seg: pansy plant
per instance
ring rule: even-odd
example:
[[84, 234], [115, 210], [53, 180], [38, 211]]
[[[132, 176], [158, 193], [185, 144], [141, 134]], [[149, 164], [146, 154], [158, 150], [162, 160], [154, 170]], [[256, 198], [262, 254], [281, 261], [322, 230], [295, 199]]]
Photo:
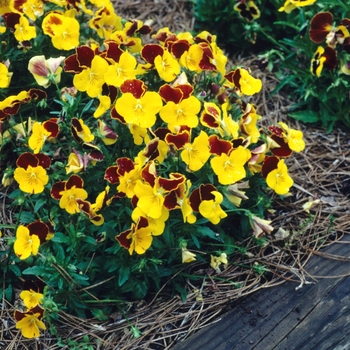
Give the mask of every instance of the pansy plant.
[[[169, 277], [183, 263], [206, 260], [218, 274], [230, 261], [223, 243], [226, 235], [234, 235], [226, 226], [230, 217], [243, 215], [247, 232], [256, 238], [271, 232], [269, 224], [260, 217], [266, 208], [255, 196], [255, 190], [268, 196], [272, 192], [285, 197], [294, 184], [288, 172], [286, 159], [305, 148], [302, 132], [282, 123], [264, 128], [259, 125], [260, 115], [252, 100], [262, 90], [262, 83], [248, 67], [226, 67], [228, 59], [217, 43], [216, 36], [206, 31], [193, 35], [188, 32], [174, 34], [167, 27], [150, 36], [153, 42], [144, 43], [141, 36], [151, 34], [151, 27], [137, 20], [125, 21], [115, 14], [112, 2], [83, 2], [66, 4], [58, 1], [51, 4], [37, 0], [33, 8], [27, 1], [14, 4], [16, 11], [0, 3], [0, 12], [6, 26], [3, 41], [11, 40], [2, 46], [6, 55], [0, 60], [0, 130], [2, 147], [13, 146], [13, 160], [2, 182], [9, 185], [13, 177], [21, 207], [15, 232], [12, 261], [38, 265], [44, 272], [41, 277], [50, 288], [46, 291], [30, 288], [20, 293], [26, 309], [15, 311], [16, 326], [26, 338], [38, 337], [46, 327], [44, 323], [45, 292], [58, 299], [71, 311], [75, 310], [76, 294], [95, 284], [96, 298], [100, 298], [102, 279], [107, 277], [104, 291], [109, 298], [112, 294], [108, 290], [125, 295], [131, 292], [137, 299], [160, 282], [160, 272]], [[235, 8], [250, 22], [260, 15], [254, 1], [240, 1]], [[325, 31], [330, 30], [342, 45], [347, 45], [348, 22], [343, 21], [337, 31], [326, 26], [317, 37], [326, 39]], [[313, 68], [316, 75], [320, 72], [319, 65], [331, 64], [328, 55], [331, 47], [317, 54]], [[9, 47], [19, 51], [22, 73], [8, 51]], [[23, 77], [23, 90], [19, 91], [13, 84], [15, 75]], [[302, 6], [301, 2], [289, 1], [285, 6]], [[146, 270], [150, 280], [139, 281]], [[313, 33], [320, 27], [314, 24]]]

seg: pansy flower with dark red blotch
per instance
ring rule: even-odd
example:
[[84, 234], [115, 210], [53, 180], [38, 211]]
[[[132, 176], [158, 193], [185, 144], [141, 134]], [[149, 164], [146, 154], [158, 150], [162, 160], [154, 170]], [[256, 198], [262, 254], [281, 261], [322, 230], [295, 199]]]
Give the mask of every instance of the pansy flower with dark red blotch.
[[210, 153], [213, 154], [220, 156], [221, 154], [226, 153], [224, 154], [229, 154], [232, 149], [232, 143], [226, 140], [222, 139], [221, 139], [216, 135], [211, 135], [208, 140], [209, 140]]
[[21, 330], [22, 336], [26, 338], [38, 338], [40, 335], [40, 329], [45, 330], [46, 328], [45, 324], [41, 321], [44, 315], [44, 309], [38, 305], [24, 312], [15, 309], [14, 317], [16, 321], [16, 328]]
[[333, 17], [332, 13], [328, 12], [322, 12], [317, 14], [311, 19], [310, 26], [309, 35], [311, 40], [316, 43], [322, 43], [326, 38], [328, 34], [332, 31], [333, 27]]
[[77, 200], [76, 200], [79, 206], [81, 212], [88, 216], [89, 220], [95, 225], [97, 226], [101, 226], [104, 222], [104, 217], [100, 214], [98, 214], [93, 210], [92, 205], [89, 201], [83, 200], [78, 198]]
[[83, 189], [84, 182], [82, 178], [77, 175], [72, 174], [67, 181], [59, 181], [54, 183], [50, 191], [51, 197], [59, 201], [60, 208], [66, 210], [69, 214], [73, 214], [81, 212], [78, 201], [80, 200], [84, 200], [88, 197], [88, 193]]
[[157, 44], [148, 44], [144, 45], [141, 51], [141, 55], [142, 57], [147, 63], [154, 64], [154, 61], [157, 56], [163, 56], [164, 52], [164, 48], [161, 45]]
[[124, 27], [124, 30], [127, 36], [131, 37], [135, 35], [133, 34], [139, 33], [137, 34], [145, 35], [151, 33], [152, 29], [149, 25], [143, 23], [142, 21], [138, 20], [135, 19], [126, 23]]
[[85, 45], [76, 48], [76, 53], [66, 58], [64, 62], [64, 66], [63, 68], [65, 72], [76, 73], [76, 74], [81, 72], [86, 68], [91, 67], [91, 63], [94, 57], [95, 57], [95, 53], [93, 49]]
[[124, 174], [129, 172], [135, 168], [133, 161], [128, 158], [124, 157], [122, 158], [118, 158], [116, 161], [116, 165], [111, 166], [107, 168], [104, 175], [104, 179], [108, 181], [108, 182], [112, 184], [116, 184], [119, 183], [119, 176], [123, 176]]
[[211, 63], [213, 62], [215, 58], [211, 48], [209, 44], [205, 42], [203, 42], [198, 44], [202, 50], [203, 51], [203, 55], [202, 58], [199, 63], [199, 67], [203, 70], [213, 71], [217, 68], [215, 64]]
[[243, 0], [245, 1], [240, 1], [234, 6], [234, 10], [238, 11], [241, 17], [245, 19], [249, 22], [250, 22], [260, 17], [260, 11], [254, 2], [255, 1], [247, 0]]
[[199, 188], [196, 189], [190, 194], [189, 199], [191, 207], [195, 212], [199, 212], [199, 207], [200, 203], [204, 200], [210, 200], [215, 199], [215, 197], [212, 193], [213, 191], [217, 191], [216, 187], [211, 184], [201, 184]]
[[24, 103], [28, 102], [30, 99], [30, 97], [27, 91], [22, 91], [18, 94], [9, 96], [2, 101], [0, 101], [0, 121], [4, 121], [9, 115], [14, 115], [18, 113], [20, 106]]
[[15, 320], [18, 322], [24, 318], [27, 316], [25, 315], [33, 315], [38, 314], [38, 319], [42, 319], [44, 316], [44, 309], [39, 305], [37, 305], [37, 306], [31, 309], [26, 311], [27, 312], [22, 312], [18, 310], [15, 310], [14, 315]]
[[211, 102], [205, 102], [204, 105], [204, 109], [201, 114], [200, 116], [200, 120], [202, 124], [212, 129], [217, 129], [220, 127], [221, 123], [221, 111], [220, 109], [215, 103]]
[[118, 95], [118, 91], [117, 87], [110, 85], [104, 84], [102, 87], [102, 95], [104, 96], [108, 96], [110, 99], [112, 105], [115, 101]]
[[143, 254], [151, 246], [153, 238], [152, 235], [148, 220], [143, 217], [139, 217], [137, 223], [132, 223], [131, 229], [125, 231], [116, 236], [115, 238], [119, 243], [122, 247], [128, 250], [130, 255], [132, 255], [134, 251], [138, 254]]
[[183, 149], [186, 144], [190, 142], [190, 132], [187, 130], [183, 130], [183, 131], [176, 133], [178, 134], [173, 134], [169, 133], [167, 134], [165, 140], [168, 145], [173, 146], [178, 150], [179, 150]]
[[183, 54], [187, 51], [188, 51], [191, 45], [190, 44], [187, 40], [176, 40], [176, 41], [172, 43], [171, 47], [169, 49], [174, 56], [175, 57], [178, 59], [180, 59]]
[[105, 42], [104, 40], [104, 45], [105, 49], [104, 50], [100, 55], [100, 56], [105, 58], [110, 61], [115, 62], [119, 62], [120, 58], [120, 57], [124, 51], [120, 48], [120, 45], [116, 42], [112, 40], [106, 40]]
[[196, 97], [192, 95], [193, 89], [189, 84], [180, 84], [175, 87], [165, 84], [159, 90], [159, 94], [166, 103], [161, 109], [159, 113], [162, 120], [168, 124], [168, 127], [172, 132], [176, 132], [180, 126], [186, 126], [190, 128], [195, 128], [198, 124], [198, 114], [201, 108], [201, 103]]
[[206, 31], [202, 31], [202, 32], [196, 35], [194, 39], [194, 40], [197, 44], [205, 42], [204, 43], [212, 44], [211, 43], [216, 41], [216, 36], [214, 36], [208, 32]]
[[36, 154], [28, 153], [30, 152], [25, 152], [20, 155], [16, 162], [17, 167], [20, 167], [26, 169], [28, 168], [28, 166], [34, 167], [41, 166], [46, 169], [50, 168], [51, 162], [51, 161], [49, 157], [45, 155], [40, 153]]
[[179, 186], [175, 189], [166, 194], [164, 198], [164, 205], [168, 210], [172, 210], [178, 208], [182, 207], [181, 206], [180, 202], [185, 198], [186, 194], [186, 188], [185, 184], [186, 178], [183, 174], [177, 173], [172, 173], [168, 176], [173, 179], [175, 179], [173, 178], [180, 180]]
[[74, 188], [83, 188], [83, 184], [84, 184], [83, 180], [80, 176], [76, 175], [71, 175], [67, 181], [59, 181], [53, 184], [53, 185], [50, 191], [51, 197], [57, 200], [60, 200], [62, 196], [62, 192], [69, 189]]
[[74, 138], [78, 143], [88, 143], [94, 140], [94, 136], [91, 132], [89, 128], [85, 124], [83, 120], [74, 117], [71, 121], [71, 131]]
[[165, 102], [169, 102], [171, 101], [175, 103], [176, 104], [180, 102], [183, 98], [183, 93], [181, 89], [176, 87], [172, 87], [172, 86], [168, 84], [165, 84], [161, 86], [159, 90], [159, 94], [161, 97]]
[[29, 228], [30, 235], [34, 234], [38, 236], [40, 240], [40, 244], [42, 244], [51, 239], [54, 235], [53, 231], [53, 227], [51, 223], [46, 223], [40, 220], [31, 223], [27, 225], [28, 230]]
[[329, 12], [322, 12], [315, 15], [312, 19], [310, 24], [310, 28], [309, 35], [311, 40], [316, 43], [322, 43], [325, 39], [328, 46], [335, 48], [337, 44], [346, 45], [347, 38], [350, 38], [349, 30], [350, 28], [350, 20], [346, 18], [342, 20], [338, 26], [333, 26], [333, 15]]
[[43, 122], [42, 126], [44, 127], [44, 128], [49, 134], [48, 138], [51, 139], [56, 138], [58, 135], [59, 131], [58, 118], [51, 118], [48, 120]]
[[15, 26], [19, 23], [21, 16], [19, 13], [9, 12], [2, 15], [2, 16], [4, 20], [6, 27], [11, 29], [11, 31], [15, 31]]
[[182, 213], [183, 217], [183, 221], [193, 224], [197, 220], [190, 205], [188, 195], [189, 195], [189, 191], [192, 185], [190, 180], [186, 180], [186, 178], [183, 174], [177, 173], [172, 173], [169, 175], [170, 179], [176, 179], [180, 180], [179, 185], [173, 190], [172, 190], [164, 196], [164, 201], [163, 206], [168, 210], [180, 209]]
[[269, 138], [274, 142], [268, 142], [270, 147], [270, 151], [276, 156], [281, 157], [289, 157], [292, 153], [292, 151], [289, 146], [284, 137], [284, 133], [283, 129], [277, 126], [269, 126], [268, 129], [270, 131], [271, 135], [269, 135]]
[[329, 46], [325, 47], [319, 46], [316, 51], [311, 61], [310, 70], [312, 74], [317, 76], [319, 78], [322, 72], [324, 66], [325, 67], [330, 70], [332, 70], [336, 68], [338, 63], [337, 56], [337, 51], [331, 47]]
[[269, 173], [274, 170], [277, 169], [278, 165], [278, 163], [280, 160], [278, 157], [274, 156], [269, 156], [265, 158], [263, 163], [262, 166], [261, 173], [264, 179], [265, 178], [266, 178]]

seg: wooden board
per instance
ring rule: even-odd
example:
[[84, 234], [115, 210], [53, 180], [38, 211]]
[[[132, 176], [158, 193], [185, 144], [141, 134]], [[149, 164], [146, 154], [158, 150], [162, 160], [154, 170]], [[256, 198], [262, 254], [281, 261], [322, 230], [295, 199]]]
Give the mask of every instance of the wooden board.
[[[172, 350], [188, 349], [193, 350], [288, 350], [296, 349], [315, 350], [350, 350], [350, 277], [339, 277], [337, 278], [318, 278], [316, 283], [308, 284], [297, 290], [295, 289], [298, 284], [291, 282], [287, 282], [279, 286], [260, 290], [246, 298], [238, 301], [228, 313], [224, 315], [220, 321], [200, 331], [172, 348]], [[342, 241], [325, 248], [322, 252], [349, 258], [349, 261], [341, 261], [330, 259], [315, 255], [308, 262], [306, 269], [311, 275], [320, 276], [338, 276], [350, 274], [350, 237], [345, 236]]]

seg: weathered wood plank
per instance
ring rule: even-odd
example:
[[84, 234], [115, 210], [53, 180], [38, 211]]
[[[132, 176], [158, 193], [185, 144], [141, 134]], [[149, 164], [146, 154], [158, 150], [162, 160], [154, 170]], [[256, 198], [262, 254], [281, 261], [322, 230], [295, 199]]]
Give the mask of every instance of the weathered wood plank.
[[[263, 289], [248, 297], [235, 303], [232, 309], [219, 322], [204, 329], [183, 342], [176, 345], [173, 350], [187, 349], [216, 350], [262, 350], [305, 349], [309, 350], [350, 349], [350, 277], [341, 278], [320, 278], [314, 285], [304, 285], [300, 290], [295, 290], [297, 284], [289, 282], [277, 287]], [[350, 273], [350, 262], [326, 259], [320, 256], [312, 256], [306, 268], [311, 275], [327, 276], [338, 275], [345, 275]], [[346, 236], [342, 239], [343, 244], [336, 243], [322, 250], [327, 253], [346, 257], [350, 257], [350, 237]]]

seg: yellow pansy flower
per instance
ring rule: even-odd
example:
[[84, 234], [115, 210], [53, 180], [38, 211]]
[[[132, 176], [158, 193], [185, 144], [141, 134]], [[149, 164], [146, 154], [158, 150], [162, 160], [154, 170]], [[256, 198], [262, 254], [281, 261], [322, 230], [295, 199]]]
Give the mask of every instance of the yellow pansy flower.
[[221, 219], [222, 219], [228, 216], [227, 215], [223, 210], [220, 205], [221, 204], [223, 200], [223, 196], [220, 192], [216, 191], [212, 191], [211, 194], [216, 198], [209, 200], [203, 200], [199, 205], [199, 211], [202, 216], [208, 219], [211, 223], [215, 225], [219, 223]]
[[30, 235], [30, 231], [29, 230], [26, 226], [20, 225], [19, 225], [16, 232], [16, 240], [14, 244], [14, 251], [17, 256], [22, 260], [26, 259], [31, 255], [37, 255], [40, 244], [40, 240], [38, 236], [34, 234]]
[[275, 169], [268, 173], [266, 180], [267, 185], [272, 189], [278, 194], [280, 195], [284, 195], [288, 193], [294, 182], [288, 173], [288, 169], [285, 163], [284, 164], [284, 159], [280, 159], [277, 165], [277, 169]]
[[285, 123], [281, 122], [277, 123], [280, 125], [285, 132], [283, 133], [287, 143], [290, 149], [296, 152], [300, 152], [304, 150], [305, 146], [305, 143], [303, 139], [303, 134], [301, 130], [296, 130], [288, 127]]
[[250, 96], [260, 92], [260, 91], [262, 87], [262, 81], [251, 76], [249, 72], [246, 69], [240, 68], [236, 70], [240, 72], [239, 81], [239, 86], [237, 86], [241, 92], [245, 95]]
[[183, 53], [179, 61], [181, 65], [191, 71], [196, 71], [194, 72], [200, 73], [202, 70], [199, 65], [200, 62], [203, 56], [203, 51], [201, 47], [197, 44], [194, 44], [190, 46], [189, 50]]
[[158, 55], [154, 60], [154, 64], [157, 71], [161, 79], [162, 79], [166, 82], [170, 82], [173, 81], [180, 72], [180, 66], [178, 62], [171, 54], [168, 50], [164, 50], [164, 52], [162, 56]]
[[14, 35], [16, 39], [16, 40], [20, 42], [24, 41], [28, 41], [36, 37], [36, 29], [35, 27], [30, 25], [28, 19], [24, 16], [20, 16], [19, 21], [20, 22], [13, 27], [15, 28]]
[[45, 169], [41, 166], [33, 167], [29, 165], [26, 169], [21, 167], [16, 168], [14, 172], [14, 178], [18, 183], [21, 190], [25, 192], [33, 194], [37, 194], [43, 192], [45, 186], [48, 182], [49, 178], [47, 174]]
[[228, 154], [224, 153], [211, 159], [211, 166], [214, 172], [218, 177], [218, 181], [223, 185], [229, 185], [234, 183], [242, 179], [246, 176], [246, 171], [244, 166], [248, 161], [251, 156], [251, 152], [240, 145], [237, 149], [233, 150]]
[[203, 167], [209, 158], [210, 154], [208, 136], [204, 131], [201, 131], [199, 135], [194, 139], [193, 143], [187, 143], [184, 145], [184, 149], [181, 153], [181, 158], [188, 167], [189, 171], [197, 171]]
[[38, 122], [35, 122], [32, 128], [32, 134], [29, 138], [28, 143], [30, 149], [33, 150], [34, 154], [35, 154], [39, 153], [42, 148], [43, 148], [45, 141], [51, 134], [50, 132], [46, 130], [42, 124]]
[[107, 61], [103, 58], [99, 56], [95, 56], [92, 60], [91, 64], [91, 68], [89, 67], [86, 68], [81, 72], [75, 75], [73, 79], [73, 83], [75, 87], [76, 87], [78, 91], [86, 91], [89, 97], [96, 97], [102, 93], [102, 87], [105, 82], [105, 74], [108, 70], [109, 65]]
[[64, 209], [70, 214], [74, 214], [80, 212], [79, 203], [78, 205], [77, 199], [85, 200], [88, 196], [87, 192], [82, 188], [76, 188], [74, 185], [73, 187], [65, 190], [60, 193], [62, 197], [61, 198], [59, 202], [60, 208]]
[[31, 289], [29, 290], [24, 290], [20, 293], [20, 297], [23, 301], [25, 306], [29, 309], [31, 309], [38, 305], [42, 303], [43, 295], [44, 294], [36, 292]]
[[164, 202], [163, 192], [162, 188], [156, 185], [153, 187], [147, 183], [142, 183], [139, 179], [134, 188], [135, 194], [138, 198], [137, 206], [148, 216], [155, 219], [159, 218], [162, 214], [162, 210]]
[[162, 107], [162, 100], [160, 96], [157, 92], [147, 91], [140, 98], [136, 98], [133, 94], [128, 92], [123, 94], [117, 101], [115, 107], [117, 112], [123, 117], [126, 122], [131, 124], [135, 124], [143, 128], [149, 128], [153, 126], [156, 121], [156, 115]]
[[200, 101], [194, 96], [190, 96], [186, 99], [182, 99], [179, 103], [174, 103], [173, 101], [169, 101], [165, 106], [163, 106], [159, 113], [160, 117], [164, 122], [168, 123], [168, 128], [174, 133], [177, 126], [187, 126], [191, 128], [197, 127], [199, 121], [197, 115], [200, 111], [201, 105]]
[[43, 322], [39, 319], [40, 314], [38, 313], [34, 314], [30, 314], [28, 313], [19, 321], [18, 321], [16, 325], [16, 329], [20, 329], [23, 336], [23, 337], [31, 339], [32, 338], [36, 338], [40, 336], [40, 329], [46, 330], [46, 327]]
[[0, 62], [0, 88], [8, 88], [10, 84], [11, 78], [13, 74], [9, 72], [7, 67], [4, 63]]
[[123, 82], [128, 79], [136, 79], [136, 71], [135, 69], [137, 65], [137, 61], [135, 57], [128, 52], [123, 52], [120, 57], [118, 62], [116, 62], [109, 66], [107, 71], [105, 74], [105, 82], [109, 85], [120, 87]]
[[164, 231], [165, 227], [165, 224], [169, 217], [169, 212], [163, 205], [160, 217], [156, 218], [153, 218], [145, 213], [139, 208], [141, 207], [136, 207], [133, 211], [131, 217], [134, 222], [138, 221], [140, 217], [145, 217], [148, 221], [148, 226], [150, 227], [152, 235], [155, 236], [161, 235]]

